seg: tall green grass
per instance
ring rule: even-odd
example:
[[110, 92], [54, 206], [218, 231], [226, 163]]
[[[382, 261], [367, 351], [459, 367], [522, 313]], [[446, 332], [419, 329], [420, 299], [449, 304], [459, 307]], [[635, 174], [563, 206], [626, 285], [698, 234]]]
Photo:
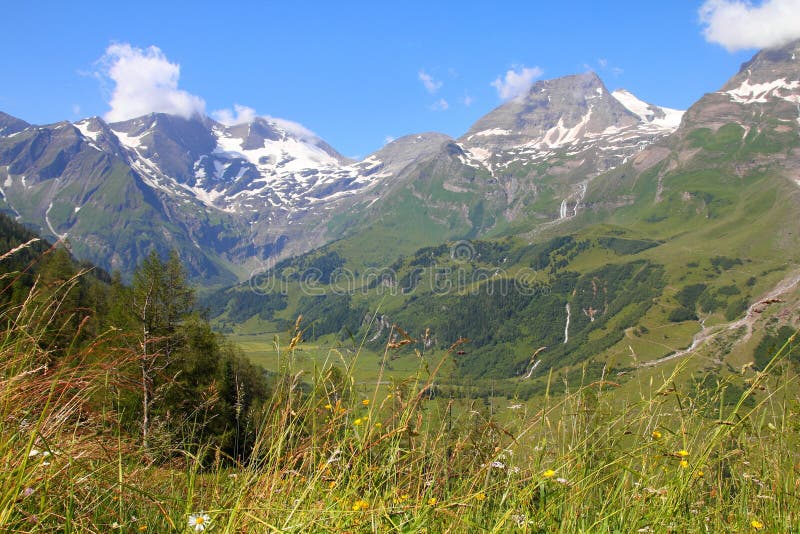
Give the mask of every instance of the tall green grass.
[[[71, 348], [56, 359], [43, 341], [43, 333], [51, 329], [61, 299], [73, 280], [47, 295], [36, 285], [22, 306], [2, 311], [6, 330], [0, 338], [0, 530], [8, 532], [406, 532], [786, 532], [798, 528], [798, 441], [800, 405], [786, 343], [762, 372], [752, 372], [745, 392], [738, 399], [726, 399], [726, 383], [700, 392], [678, 388], [680, 367], [660, 383], [643, 383], [636, 400], [618, 398], [613, 376], [592, 382], [567, 383], [550, 380], [546, 395], [527, 404], [438, 397], [436, 384], [443, 362], [418, 353], [419, 369], [404, 381], [382, 382], [364, 391], [353, 379], [351, 359], [343, 371], [333, 364], [341, 358], [335, 349], [311, 374], [297, 371], [292, 360], [303, 335], [298, 322], [293, 340], [282, 352], [282, 367], [270, 402], [248, 424], [257, 430], [251, 453], [245, 458], [230, 458], [191, 438], [167, 451], [142, 450], [136, 437], [123, 430], [116, 408], [117, 393], [127, 387], [119, 368], [137, 357], [134, 349], [119, 349], [112, 331], [87, 347]], [[406, 350], [407, 333], [396, 327], [383, 355], [384, 366], [396, 351]]]

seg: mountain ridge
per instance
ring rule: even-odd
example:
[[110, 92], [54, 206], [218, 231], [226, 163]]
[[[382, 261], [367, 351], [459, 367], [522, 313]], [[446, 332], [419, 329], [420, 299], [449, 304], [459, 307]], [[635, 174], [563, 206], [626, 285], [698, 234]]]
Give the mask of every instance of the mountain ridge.
[[[57, 190], [65, 185], [49, 185], [57, 205], [40, 202], [34, 210], [13, 198], [19, 178], [45, 170], [44, 179], [55, 179], [64, 162], [75, 157], [83, 144], [128, 168], [143, 196], [162, 220], [176, 228], [167, 232], [143, 232], [157, 248], [196, 249], [188, 253], [209, 268], [191, 270], [193, 277], [205, 280], [210, 272], [240, 278], [261, 262], [300, 253], [339, 238], [361, 225], [373, 224], [385, 203], [416, 202], [427, 214], [425, 220], [438, 227], [431, 239], [499, 233], [508, 225], [532, 224], [576, 215], [588, 180], [623, 164], [676, 129], [683, 113], [643, 102], [626, 90], [609, 91], [594, 72], [536, 82], [525, 96], [500, 105], [479, 120], [461, 137], [454, 139], [439, 133], [413, 134], [397, 139], [360, 161], [349, 160], [311, 132], [293, 131], [271, 119], [263, 118], [228, 126], [207, 117], [185, 119], [158, 113], [110, 124], [97, 117], [42, 127], [5, 117], [2, 123], [20, 131], [0, 135], [0, 147], [13, 144], [22, 132], [76, 128], [78, 140], [56, 152], [59, 160], [55, 166], [41, 165], [30, 158], [18, 158], [26, 147], [0, 148], [1, 183], [11, 183], [2, 194], [8, 211], [49, 234], [68, 237], [84, 254], [106, 268], [124, 268], [121, 261], [111, 261], [80, 233], [71, 217], [59, 217]], [[132, 226], [121, 214], [119, 224]], [[112, 211], [125, 214], [119, 206]]]

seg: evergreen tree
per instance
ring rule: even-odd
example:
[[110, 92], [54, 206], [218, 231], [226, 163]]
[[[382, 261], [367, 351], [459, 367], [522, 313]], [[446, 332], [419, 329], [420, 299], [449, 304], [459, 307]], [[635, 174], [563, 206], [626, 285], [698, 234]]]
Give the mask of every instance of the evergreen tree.
[[40, 309], [39, 318], [46, 327], [44, 336], [41, 342], [52, 351], [54, 356], [60, 356], [71, 346], [79, 342], [81, 318], [78, 314], [80, 298], [79, 280], [76, 276], [77, 272], [68, 251], [62, 247], [57, 247], [50, 254], [43, 257], [39, 275], [39, 284], [42, 290], [40, 294]]
[[185, 272], [176, 253], [172, 252], [165, 264], [154, 249], [135, 272], [130, 292], [132, 313], [140, 335], [140, 385], [142, 400], [141, 428], [143, 446], [147, 449], [154, 400], [157, 394], [164, 393], [180, 370], [180, 364], [176, 360], [175, 353], [182, 343], [179, 326], [184, 317], [190, 312], [194, 302], [194, 291], [187, 285]]

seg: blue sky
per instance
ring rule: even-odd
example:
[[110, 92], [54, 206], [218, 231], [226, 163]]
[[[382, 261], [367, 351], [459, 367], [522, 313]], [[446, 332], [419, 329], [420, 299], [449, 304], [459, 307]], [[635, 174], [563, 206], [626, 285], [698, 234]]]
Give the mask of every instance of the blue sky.
[[[626, 88], [645, 101], [684, 110], [706, 92], [717, 90], [754, 52], [759, 40], [730, 41], [744, 34], [708, 36], [710, 29], [724, 31], [735, 25], [737, 3], [728, 0], [649, 2], [634, 1], [596, 2], [319, 2], [270, 2], [142, 2], [12, 2], [3, 6], [4, 25], [0, 37], [0, 110], [37, 124], [110, 113], [116, 82], [109, 78], [109, 63], [120, 57], [106, 54], [112, 43], [128, 45], [133, 54], [158, 46], [157, 60], [181, 67], [175, 91], [202, 99], [206, 113], [242, 105], [264, 114], [300, 122], [347, 156], [364, 156], [382, 146], [387, 139], [422, 131], [439, 131], [458, 137], [477, 119], [503, 102], [500, 95], [509, 70], [531, 81], [595, 69], [610, 89]], [[700, 7], [728, 10], [719, 21], [701, 22]], [[747, 25], [759, 3], [739, 16], [739, 23]], [[786, 4], [794, 10], [798, 0], [768, 0], [760, 4]]]

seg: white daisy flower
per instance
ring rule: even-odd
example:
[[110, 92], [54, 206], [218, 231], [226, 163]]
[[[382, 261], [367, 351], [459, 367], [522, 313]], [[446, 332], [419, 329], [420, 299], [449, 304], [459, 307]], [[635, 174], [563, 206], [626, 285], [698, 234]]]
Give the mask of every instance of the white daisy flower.
[[188, 521], [188, 527], [196, 532], [202, 532], [206, 530], [211, 525], [211, 519], [209, 515], [204, 513], [199, 513], [190, 515]]

